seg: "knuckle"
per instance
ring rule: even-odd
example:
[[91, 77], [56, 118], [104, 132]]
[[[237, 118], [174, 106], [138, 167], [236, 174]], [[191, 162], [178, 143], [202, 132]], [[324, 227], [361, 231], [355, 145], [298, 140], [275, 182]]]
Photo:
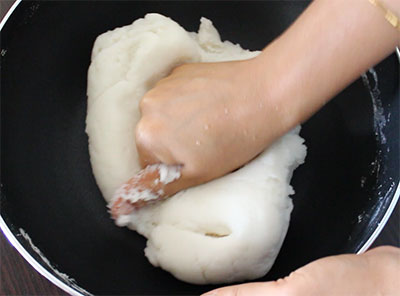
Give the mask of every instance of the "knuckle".
[[176, 74], [182, 71], [183, 71], [188, 68], [190, 64], [186, 63], [187, 64], [183, 64], [179, 65], [172, 69], [171, 74]]
[[245, 293], [244, 289], [240, 286], [234, 286], [233, 288], [232, 286], [232, 291], [231, 296], [245, 296]]
[[152, 90], [151, 90], [145, 94], [139, 103], [139, 107], [142, 114], [152, 110], [155, 106], [158, 100], [157, 99], [157, 95], [156, 91]]
[[142, 120], [137, 124], [135, 132], [136, 140], [136, 145], [137, 151], [139, 155], [139, 160], [142, 167], [145, 167], [150, 164], [157, 162], [157, 152], [159, 144], [157, 140], [158, 136], [158, 131], [150, 121], [146, 120]]
[[300, 269], [292, 272], [286, 277], [277, 281], [276, 284], [279, 289], [280, 293], [282, 293], [278, 295], [292, 296], [303, 295], [302, 293], [308, 291], [310, 292], [316, 289], [316, 279], [311, 275], [300, 268]]
[[153, 147], [156, 141], [159, 132], [159, 128], [156, 127], [160, 125], [158, 125], [157, 122], [147, 119], [142, 118], [138, 123], [136, 126], [135, 134], [136, 138], [136, 142], [137, 146], [146, 149]]

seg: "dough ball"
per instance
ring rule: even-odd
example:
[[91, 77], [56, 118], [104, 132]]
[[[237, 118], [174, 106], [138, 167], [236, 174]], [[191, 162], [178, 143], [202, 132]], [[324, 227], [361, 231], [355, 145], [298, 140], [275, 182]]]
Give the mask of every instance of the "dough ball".
[[[130, 228], [139, 232], [148, 239], [145, 254], [151, 263], [168, 271], [177, 278], [194, 284], [227, 283], [260, 278], [268, 272], [275, 260], [287, 231], [293, 206], [289, 195], [294, 193], [290, 181], [294, 169], [305, 160], [306, 148], [297, 128], [284, 136], [256, 158], [240, 169], [216, 180], [180, 192], [168, 200], [144, 208], [124, 218]], [[175, 66], [189, 62], [208, 62], [249, 59], [260, 53], [246, 50], [228, 41], [222, 42], [218, 32], [209, 20], [202, 18], [199, 33], [189, 33], [171, 19], [158, 14], [149, 14], [130, 25], [99, 35], [94, 46], [88, 76], [88, 98], [87, 131], [89, 138], [89, 149], [94, 175], [106, 201], [110, 201], [115, 190], [140, 170], [134, 136], [135, 125], [140, 118], [139, 103], [144, 94], [160, 79], [168, 74]]]

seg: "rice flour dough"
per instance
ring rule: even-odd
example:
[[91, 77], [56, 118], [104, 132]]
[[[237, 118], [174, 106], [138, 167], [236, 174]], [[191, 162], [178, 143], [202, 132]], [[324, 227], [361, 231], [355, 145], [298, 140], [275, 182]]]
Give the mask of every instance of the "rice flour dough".
[[[256, 279], [266, 274], [272, 266], [287, 232], [293, 203], [289, 197], [294, 192], [289, 183], [294, 169], [305, 160], [306, 150], [297, 128], [280, 139], [255, 159], [237, 171], [203, 185], [185, 190], [165, 201], [144, 208], [124, 218], [126, 225], [147, 238], [146, 256], [151, 263], [168, 271], [177, 278], [194, 284], [223, 283]], [[228, 41], [222, 42], [217, 31], [209, 20], [202, 18], [199, 33], [189, 33], [173, 20], [158, 14], [149, 14], [130, 25], [107, 32], [99, 36], [94, 45], [88, 76], [88, 107], [86, 131], [89, 137], [89, 149], [93, 172], [106, 201], [110, 201], [115, 190], [140, 170], [134, 138], [135, 125], [140, 118], [138, 104], [144, 94], [160, 79], [165, 76], [177, 65], [190, 62], [208, 62], [249, 59], [259, 54], [244, 49]]]

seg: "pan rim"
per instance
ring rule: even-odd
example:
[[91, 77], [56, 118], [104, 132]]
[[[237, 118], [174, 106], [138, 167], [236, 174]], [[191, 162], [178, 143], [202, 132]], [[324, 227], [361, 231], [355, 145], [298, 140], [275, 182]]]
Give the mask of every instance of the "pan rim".
[[[30, 254], [22, 245], [18, 240], [3, 218], [0, 213], [0, 228], [9, 242], [28, 263], [40, 274], [52, 283], [64, 291], [74, 296], [85, 296], [85, 295], [58, 278], [49, 271]], [[376, 239], [387, 223], [400, 197], [400, 183], [399, 183], [390, 204], [380, 222], [372, 234], [356, 254], [361, 254], [368, 250], [368, 249]], [[23, 0], [16, 0], [10, 8], [0, 23], [0, 33], [11, 15], [22, 1]], [[396, 47], [396, 52], [400, 64], [400, 51], [399, 47]]]
[[40, 274], [52, 283], [66, 292], [71, 295], [76, 296], [85, 296], [85, 295], [76, 290], [55, 276], [50, 272], [40, 263], [34, 258], [32, 256], [22, 245], [8, 226], [0, 214], [0, 228], [7, 239], [10, 243], [27, 262]]
[[4, 17], [1, 21], [0, 24], [0, 31], [2, 30], [5, 24], [9, 18], [16, 8], [20, 3], [23, 0], [16, 0], [12, 6], [10, 8]]

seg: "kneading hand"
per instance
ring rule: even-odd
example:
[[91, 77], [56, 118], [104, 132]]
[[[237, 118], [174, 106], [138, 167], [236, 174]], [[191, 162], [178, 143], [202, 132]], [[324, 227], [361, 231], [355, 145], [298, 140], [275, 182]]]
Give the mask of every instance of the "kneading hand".
[[[292, 127], [297, 120], [292, 117], [284, 114], [285, 108], [275, 95], [269, 92], [264, 79], [265, 75], [261, 74], [258, 57], [251, 60], [213, 63], [185, 64], [174, 69], [171, 74], [157, 83], [142, 99], [140, 105], [142, 116], [136, 127], [136, 143], [142, 167], [147, 168], [120, 187], [125, 196], [140, 195], [140, 192], [149, 192], [153, 194], [152, 202], [169, 196], [183, 189], [206, 182], [226, 174], [240, 167], [255, 157], [277, 138]], [[146, 205], [149, 202], [132, 202], [120, 197], [116, 194], [111, 211], [114, 218]], [[148, 166], [159, 163], [178, 167], [182, 176], [167, 184], [159, 182], [160, 174], [156, 166]]]
[[140, 104], [142, 116], [137, 126], [136, 133], [136, 142], [142, 166], [145, 167], [150, 164], [161, 163], [172, 165], [182, 165], [181, 178], [167, 186], [165, 191], [168, 196], [179, 190], [211, 180], [238, 168], [253, 158], [286, 129], [284, 122], [279, 116], [279, 105], [271, 106], [272, 101], [268, 99], [268, 95], [260, 92], [261, 86], [256, 84], [256, 72], [253, 66], [254, 60], [247, 61], [218, 63], [189, 64], [178, 67], [166, 78], [158, 82], [156, 86], [145, 95]]

